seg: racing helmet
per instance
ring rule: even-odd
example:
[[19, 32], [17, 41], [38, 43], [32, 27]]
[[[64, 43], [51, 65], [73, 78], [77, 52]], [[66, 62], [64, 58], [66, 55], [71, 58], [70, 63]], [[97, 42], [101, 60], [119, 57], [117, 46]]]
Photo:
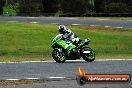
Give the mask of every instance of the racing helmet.
[[66, 29], [67, 28], [63, 25], [59, 25], [58, 29], [59, 27], [59, 32], [63, 34], [63, 33]]

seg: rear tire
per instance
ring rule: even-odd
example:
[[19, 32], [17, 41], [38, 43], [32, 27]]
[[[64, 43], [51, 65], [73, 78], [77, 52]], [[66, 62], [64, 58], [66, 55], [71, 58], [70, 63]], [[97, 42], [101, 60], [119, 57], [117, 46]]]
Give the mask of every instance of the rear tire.
[[[56, 49], [54, 49], [52, 53], [52, 56], [55, 61], [59, 63], [64, 63], [66, 60], [66, 56], [62, 49], [60, 48]], [[60, 49], [60, 50], [59, 51], [59, 49]]]
[[[89, 47], [83, 47], [82, 49], [82, 57], [85, 61], [90, 62], [94, 61], [95, 59], [95, 52]], [[90, 51], [90, 53], [83, 53], [85, 51]]]

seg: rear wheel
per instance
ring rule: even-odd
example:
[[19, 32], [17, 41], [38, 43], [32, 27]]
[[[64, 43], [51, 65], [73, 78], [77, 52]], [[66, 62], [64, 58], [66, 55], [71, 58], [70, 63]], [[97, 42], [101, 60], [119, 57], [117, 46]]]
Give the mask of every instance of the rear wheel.
[[66, 60], [66, 56], [62, 49], [60, 48], [56, 49], [54, 49], [52, 53], [52, 56], [55, 61], [59, 63], [64, 63]]
[[83, 47], [82, 50], [82, 57], [85, 61], [90, 62], [94, 61], [95, 59], [95, 52], [89, 47]]

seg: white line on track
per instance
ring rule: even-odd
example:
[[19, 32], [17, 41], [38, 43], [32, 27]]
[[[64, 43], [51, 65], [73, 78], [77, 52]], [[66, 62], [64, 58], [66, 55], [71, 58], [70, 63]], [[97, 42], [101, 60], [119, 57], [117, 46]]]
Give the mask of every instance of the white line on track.
[[82, 25], [80, 24], [73, 24], [71, 25], [77, 26], [78, 25]]
[[103, 26], [107, 28], [110, 27], [112, 26], [110, 26]]
[[10, 81], [16, 81], [21, 79], [4, 79]]
[[67, 77], [49, 77], [47, 78], [54, 79], [63, 79]]
[[32, 80], [36, 80], [41, 78], [27, 78], [25, 79]]
[[54, 77], [56, 76], [52, 77], [42, 78], [29, 78], [17, 79], [0, 79], [1, 80], [12, 81], [25, 80], [51, 80], [58, 79], [56, 80], [66, 79], [68, 77]]
[[114, 27], [117, 28], [124, 28], [122, 27]]
[[34, 23], [35, 24], [40, 22], [28, 22], [30, 23]]
[[[26, 80], [56, 80], [69, 79], [69, 78], [70, 77], [48, 77], [46, 78], [30, 78], [18, 79], [0, 79], [0, 81], [13, 81]], [[70, 79], [74, 79], [72, 78], [70, 78]]]

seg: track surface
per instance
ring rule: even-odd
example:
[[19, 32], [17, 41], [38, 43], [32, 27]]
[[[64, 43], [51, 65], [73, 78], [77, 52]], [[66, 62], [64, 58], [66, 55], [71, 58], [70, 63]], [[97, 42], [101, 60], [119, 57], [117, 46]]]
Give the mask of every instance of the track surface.
[[27, 22], [36, 22], [49, 23], [53, 23], [68, 24], [79, 24], [94, 25], [108, 26], [119, 27], [128, 27], [128, 28], [132, 27], [132, 20], [109, 20], [97, 19], [99, 20], [93, 19], [83, 19], [69, 18], [57, 18], [47, 17], [49, 18], [43, 17], [0, 17], [0, 21], [12, 21]]
[[[99, 74], [109, 73], [114, 74], [128, 74], [132, 75], [132, 61], [130, 60], [120, 60], [116, 61], [111, 60], [113, 61], [96, 61], [91, 63], [83, 62], [68, 62], [61, 64], [60, 64], [53, 62], [42, 62], [24, 63], [0, 63], [0, 79], [13, 78], [27, 78], [32, 77], [32, 78], [36, 77], [40, 78], [51, 77], [58, 77], [56, 76], [66, 77], [74, 79], [76, 78], [76, 75], [78, 71], [78, 67], [81, 66], [85, 69], [88, 74], [92, 73], [96, 74], [100, 73]], [[29, 85], [21, 85], [15, 86], [3, 87], [6, 88], [44, 88], [45, 85], [48, 88], [62, 88], [63, 85], [63, 88], [79, 88], [75, 80], [64, 80], [62, 81], [54, 81], [46, 83]], [[89, 88], [132, 88], [132, 83], [128, 84], [89, 84], [82, 87], [88, 88], [87, 87], [90, 86]]]

